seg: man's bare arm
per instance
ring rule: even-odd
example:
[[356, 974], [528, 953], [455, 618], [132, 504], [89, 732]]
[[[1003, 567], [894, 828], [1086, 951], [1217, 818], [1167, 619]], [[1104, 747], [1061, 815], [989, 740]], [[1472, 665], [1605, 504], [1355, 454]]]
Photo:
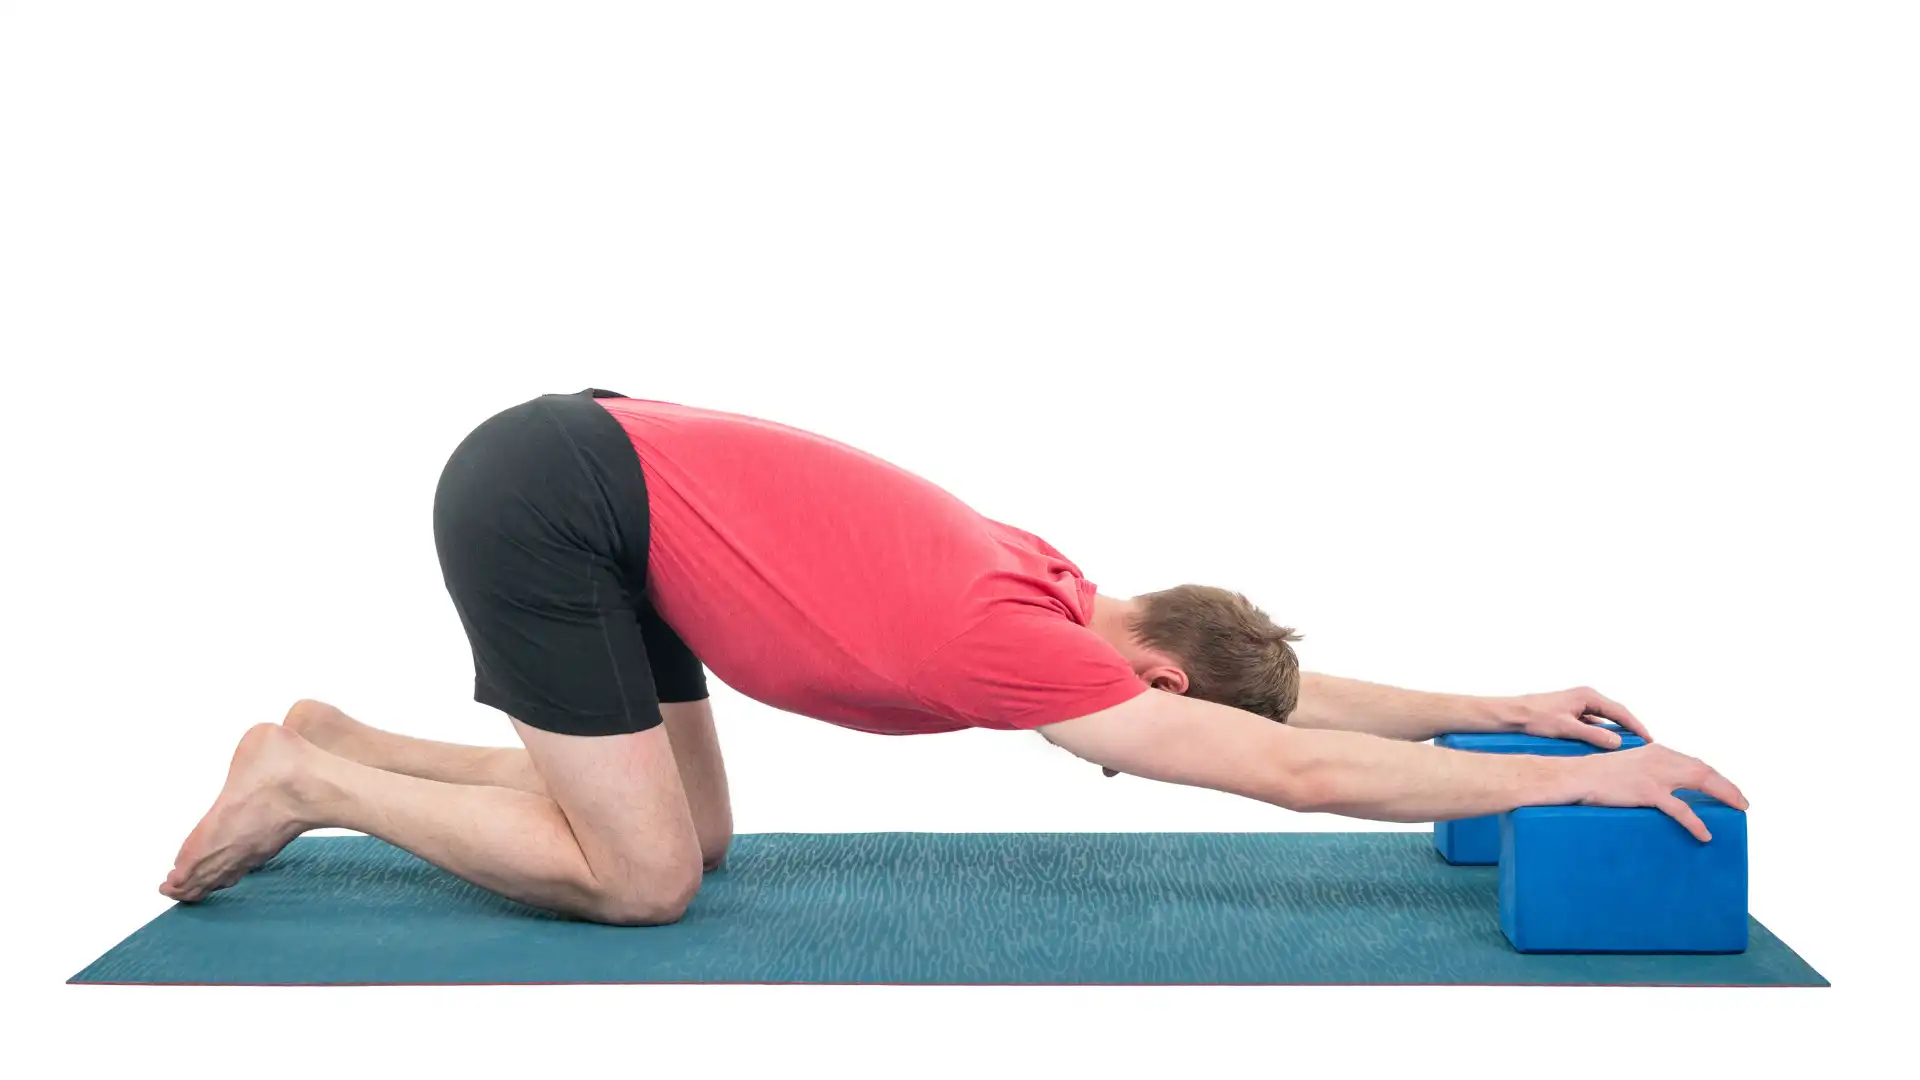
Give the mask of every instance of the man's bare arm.
[[1609, 719], [1651, 741], [1646, 728], [1623, 706], [1589, 688], [1511, 697], [1482, 697], [1421, 692], [1316, 673], [1302, 673], [1298, 704], [1287, 722], [1294, 727], [1362, 732], [1392, 739], [1422, 742], [1448, 732], [1517, 732], [1586, 741], [1610, 749], [1619, 746], [1619, 737], [1598, 725]]
[[1670, 814], [1702, 840], [1709, 838], [1697, 815], [1671, 793], [1678, 788], [1696, 788], [1743, 809], [1747, 805], [1737, 788], [1699, 761], [1658, 746], [1581, 758], [1466, 753], [1347, 731], [1297, 729], [1231, 707], [1151, 689], [1120, 706], [1038, 729], [1049, 741], [1088, 761], [1135, 776], [1229, 792], [1297, 811], [1334, 813], [1382, 821], [1417, 822], [1473, 817], [1526, 806], [1577, 803], [1656, 807]]

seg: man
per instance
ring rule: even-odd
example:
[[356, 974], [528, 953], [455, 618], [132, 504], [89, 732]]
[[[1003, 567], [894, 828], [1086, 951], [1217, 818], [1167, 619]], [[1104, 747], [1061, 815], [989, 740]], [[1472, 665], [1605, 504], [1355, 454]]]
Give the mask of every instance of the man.
[[1674, 790], [1696, 788], [1744, 809], [1741, 792], [1704, 764], [1659, 745], [1579, 759], [1461, 753], [1419, 744], [1444, 730], [1512, 730], [1618, 746], [1603, 718], [1647, 734], [1628, 710], [1588, 689], [1499, 700], [1425, 694], [1299, 672], [1288, 631], [1234, 592], [1189, 585], [1126, 600], [1100, 595], [1075, 564], [1036, 535], [986, 518], [934, 484], [844, 444], [769, 421], [591, 390], [533, 399], [486, 420], [455, 449], [436, 489], [433, 530], [446, 584], [473, 650], [476, 700], [506, 712], [525, 749], [487, 749], [419, 741], [370, 728], [319, 702], [297, 702], [282, 725], [256, 725], [241, 740], [220, 798], [185, 842], [161, 892], [188, 903], [232, 884], [306, 829], [342, 826], [380, 837], [480, 886], [531, 905], [607, 924], [659, 924], [678, 920], [732, 838], [728, 792], [702, 669], [766, 704], [862, 731], [899, 735], [981, 728], [1030, 731], [1111, 772], [1215, 789], [1294, 809], [1400, 822], [1461, 819], [1540, 803], [1659, 807], [1704, 842], [1710, 836]]

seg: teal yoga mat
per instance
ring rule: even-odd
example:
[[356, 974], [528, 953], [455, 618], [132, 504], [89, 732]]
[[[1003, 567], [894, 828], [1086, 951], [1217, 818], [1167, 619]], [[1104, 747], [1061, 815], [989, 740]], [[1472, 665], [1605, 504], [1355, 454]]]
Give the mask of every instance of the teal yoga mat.
[[1424, 833], [773, 833], [738, 836], [725, 869], [709, 874], [685, 918], [667, 927], [617, 928], [552, 917], [477, 889], [381, 841], [364, 837], [302, 837], [242, 883], [197, 905], [172, 907], [74, 977], [81, 983], [342, 984], [743, 982], [957, 984], [1460, 984], [1826, 985], [1825, 980], [1757, 922], [1746, 954], [1712, 956], [1557, 956], [1516, 954], [1497, 926], [1495, 868], [1446, 866]]

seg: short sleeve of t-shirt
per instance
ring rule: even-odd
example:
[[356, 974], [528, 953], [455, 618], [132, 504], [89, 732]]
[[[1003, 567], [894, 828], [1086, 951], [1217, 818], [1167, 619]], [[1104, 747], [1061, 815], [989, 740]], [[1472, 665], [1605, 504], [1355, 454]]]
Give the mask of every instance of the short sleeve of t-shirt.
[[1058, 614], [1039, 611], [991, 615], [940, 648], [916, 669], [910, 688], [932, 711], [975, 727], [1013, 730], [1028, 729], [1084, 716], [1126, 702], [1147, 689], [1121, 655], [1094, 632]]

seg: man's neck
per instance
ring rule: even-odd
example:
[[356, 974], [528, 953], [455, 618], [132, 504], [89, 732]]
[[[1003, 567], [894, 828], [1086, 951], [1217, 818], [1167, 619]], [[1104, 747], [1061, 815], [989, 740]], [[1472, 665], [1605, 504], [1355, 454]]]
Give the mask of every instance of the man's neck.
[[1112, 597], [1097, 593], [1094, 599], [1093, 611], [1088, 625], [1092, 630], [1124, 652], [1133, 639], [1132, 623], [1137, 612], [1137, 605], [1134, 600]]

